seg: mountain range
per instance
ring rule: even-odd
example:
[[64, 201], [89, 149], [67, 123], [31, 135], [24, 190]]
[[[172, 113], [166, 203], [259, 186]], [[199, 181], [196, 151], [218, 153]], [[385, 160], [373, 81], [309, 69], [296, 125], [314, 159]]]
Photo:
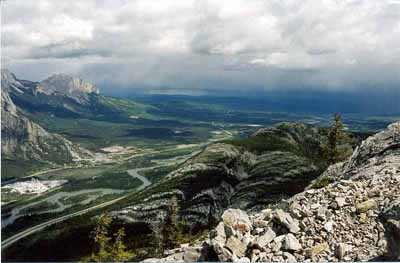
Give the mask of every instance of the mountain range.
[[[122, 226], [127, 229], [128, 247], [141, 252], [133, 259], [153, 261], [301, 261], [366, 260], [386, 258], [398, 259], [399, 223], [398, 210], [399, 188], [399, 123], [391, 124], [388, 129], [361, 141], [365, 134], [347, 132], [351, 139], [338, 145], [350, 157], [344, 162], [329, 166], [325, 154], [329, 131], [327, 127], [315, 126], [298, 122], [281, 122], [261, 128], [256, 125], [243, 125], [249, 116], [256, 115], [257, 119], [270, 118], [264, 123], [276, 123], [275, 118], [285, 116], [271, 113], [237, 112], [213, 105], [201, 105], [191, 102], [175, 104], [174, 100], [167, 103], [143, 103], [101, 95], [97, 87], [78, 78], [62, 74], [56, 74], [40, 82], [20, 80], [7, 70], [1, 71], [2, 136], [2, 178], [17, 178], [44, 167], [63, 166], [91, 159], [102, 145], [94, 135], [104, 133], [107, 147], [116, 136], [120, 145], [129, 143], [128, 134], [133, 134], [142, 141], [153, 139], [159, 143], [158, 148], [143, 148], [146, 155], [159, 153], [154, 159], [146, 158], [119, 163], [109, 169], [123, 169], [107, 174], [115, 182], [125, 171], [128, 179], [142, 178], [146, 184], [113, 200], [106, 206], [80, 215], [78, 224], [60, 224], [49, 230], [43, 238], [23, 243], [24, 253], [13, 247], [7, 255], [19, 259], [44, 259], [35, 246], [43, 247], [56, 260], [70, 260], [68, 253], [60, 255], [54, 252], [65, 247], [74, 252], [73, 259], [86, 256], [88, 245], [82, 246], [82, 239], [88, 239], [95, 220], [99, 214], [108, 213], [114, 220], [113, 227]], [[165, 173], [154, 179], [147, 175], [134, 174], [138, 164], [155, 162], [162, 158], [163, 143], [185, 134], [177, 142], [189, 142], [199, 148], [187, 155], [184, 162], [170, 164]], [[172, 204], [182, 240], [190, 243], [160, 251], [160, 243], [166, 238], [163, 231], [171, 215]], [[207, 129], [207, 133], [220, 135], [219, 139], [193, 144], [192, 139], [199, 139], [193, 131]], [[96, 189], [96, 176], [75, 181]], [[222, 137], [220, 133], [229, 133], [225, 127], [232, 127], [240, 131], [236, 136]], [[172, 145], [172, 159], [179, 156], [182, 144]], [[18, 220], [31, 227], [29, 217]], [[225, 126], [208, 121], [214, 118], [222, 122]], [[78, 237], [79, 242], [65, 242], [72, 237]], [[82, 176], [79, 171], [70, 178]], [[93, 131], [86, 135], [87, 126]], [[89, 171], [90, 166], [84, 167], [82, 171]], [[11, 203], [10, 210], [19, 202]], [[7, 231], [15, 231], [12, 225]], [[111, 149], [125, 149], [120, 146]], [[119, 189], [121, 185], [111, 184]], [[189, 126], [194, 129], [186, 131]]]
[[233, 140], [222, 143], [211, 144], [200, 153], [183, 164], [156, 184], [145, 191], [124, 202], [132, 204], [121, 211], [112, 213], [115, 217], [119, 217], [130, 222], [149, 223], [153, 225], [164, 221], [167, 213], [165, 208], [173, 195], [179, 199], [180, 213], [183, 221], [190, 222], [194, 229], [207, 227], [210, 220], [215, 222], [226, 207], [236, 207], [246, 209], [252, 209], [272, 203], [301, 191], [314, 179], [321, 174], [326, 165], [322, 157], [323, 145], [326, 140], [326, 130], [302, 124], [283, 123], [274, 127], [262, 129], [255, 133], [248, 139]]
[[[96, 86], [81, 79], [63, 74], [55, 74], [40, 82], [36, 82], [19, 79], [7, 69], [2, 69], [1, 73], [2, 109], [2, 164], [3, 178], [20, 177], [43, 166], [62, 165], [84, 160], [93, 157], [93, 153], [77, 142], [72, 142], [63, 134], [58, 133], [57, 127], [62, 120], [74, 120], [90, 119], [95, 120], [130, 121], [131, 112], [136, 113], [140, 105], [136, 103], [101, 95]], [[54, 128], [52, 131], [47, 128]]]
[[[42, 163], [50, 163], [63, 164], [83, 159], [92, 156], [91, 152], [75, 144], [61, 136], [47, 131], [38, 124], [30, 120], [26, 115], [23, 109], [18, 106], [13, 102], [18, 95], [31, 94], [28, 96], [42, 96], [36, 94], [41, 93], [32, 82], [20, 81], [8, 70], [2, 70], [1, 75], [1, 84], [2, 126], [1, 130], [2, 134], [2, 160], [6, 161], [2, 164], [14, 167], [13, 164], [24, 162], [29, 163], [33, 162]], [[79, 87], [75, 87], [79, 94], [85, 94], [85, 92], [80, 92]], [[2, 173], [3, 179], [11, 175]]]

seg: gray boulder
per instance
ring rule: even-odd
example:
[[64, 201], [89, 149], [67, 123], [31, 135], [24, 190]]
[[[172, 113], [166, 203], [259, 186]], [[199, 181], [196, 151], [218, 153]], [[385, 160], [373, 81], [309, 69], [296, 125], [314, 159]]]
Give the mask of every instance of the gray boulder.
[[276, 233], [270, 228], [269, 227], [265, 234], [256, 238], [256, 245], [261, 248], [265, 247], [268, 244], [276, 237]]
[[287, 251], [296, 251], [302, 249], [302, 247], [298, 240], [297, 239], [293, 234], [290, 233], [285, 236], [283, 244], [283, 249]]
[[232, 237], [229, 238], [226, 243], [226, 247], [236, 256], [240, 258], [245, 256], [245, 254], [247, 247], [242, 241], [237, 238], [232, 236]]
[[296, 233], [300, 231], [299, 222], [295, 219], [294, 219], [287, 213], [280, 209], [277, 209], [273, 215], [275, 220], [286, 227], [291, 233]]
[[223, 213], [222, 218], [223, 222], [228, 226], [232, 227], [235, 231], [238, 231], [242, 233], [251, 231], [252, 229], [252, 225], [247, 213], [242, 210], [238, 209], [228, 209]]

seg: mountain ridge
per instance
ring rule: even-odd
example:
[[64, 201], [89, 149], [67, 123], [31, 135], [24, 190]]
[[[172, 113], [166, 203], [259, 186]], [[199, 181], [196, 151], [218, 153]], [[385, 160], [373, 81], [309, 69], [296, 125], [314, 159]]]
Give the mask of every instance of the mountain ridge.
[[[179, 209], [179, 216], [184, 222], [189, 222], [194, 229], [208, 228], [210, 222], [215, 222], [227, 207], [233, 207], [245, 209], [252, 209], [279, 201], [283, 198], [291, 196], [301, 191], [324, 170], [313, 162], [316, 160], [303, 153], [303, 147], [296, 142], [291, 145], [296, 150], [289, 150], [286, 143], [280, 147], [276, 146], [285, 140], [284, 136], [277, 135], [274, 142], [262, 138], [268, 150], [259, 153], [250, 151], [246, 148], [229, 142], [212, 144], [208, 146], [201, 152], [187, 161], [160, 181], [140, 193], [118, 205], [118, 209], [113, 209], [111, 213], [114, 217], [130, 223], [148, 224], [150, 228], [158, 229], [157, 225], [162, 224], [167, 215], [168, 205], [172, 197], [177, 197]], [[312, 129], [308, 125], [290, 124], [284, 124], [287, 126], [278, 125], [269, 129], [274, 132], [280, 131], [276, 134], [286, 133], [288, 129], [293, 135], [297, 133], [308, 133], [319, 143], [314, 150], [318, 152], [322, 150], [322, 144], [325, 139], [324, 130]]]
[[78, 103], [85, 104], [89, 103], [89, 99], [88, 94], [100, 94], [99, 89], [94, 85], [79, 78], [60, 73], [61, 74], [55, 74], [38, 83], [36, 88], [36, 92], [40, 92], [48, 95], [52, 95], [59, 94], [67, 96], [77, 101]]
[[7, 70], [2, 70], [1, 86], [2, 90], [1, 100], [2, 106], [2, 160], [32, 160], [47, 163], [65, 163], [77, 161], [92, 155], [89, 151], [79, 146], [74, 144], [60, 135], [51, 133], [47, 131], [42, 127], [36, 123], [28, 119], [20, 108], [15, 105], [9, 93], [10, 91], [19, 92], [24, 89], [24, 85], [18, 81], [12, 73]]
[[55, 74], [39, 82], [34, 82], [27, 80], [20, 80], [16, 78], [14, 74], [7, 69], [2, 69], [2, 78], [12, 84], [8, 90], [11, 98], [16, 105], [28, 113], [42, 112], [48, 114], [64, 117], [74, 117], [83, 116], [90, 113], [95, 110], [93, 105], [98, 104], [98, 99], [99, 91], [94, 85], [75, 77], [64, 74]]
[[194, 245], [173, 249], [165, 252], [166, 258], [151, 258], [143, 262], [196, 261], [238, 261], [243, 262], [268, 261], [329, 261], [400, 260], [400, 126], [400, 122], [389, 125], [387, 129], [364, 140], [347, 161], [330, 166], [320, 178], [330, 176], [334, 181], [319, 189], [309, 188], [276, 206], [249, 213], [236, 209], [225, 210], [218, 225], [210, 233], [210, 239], [201, 239], [193, 242]]

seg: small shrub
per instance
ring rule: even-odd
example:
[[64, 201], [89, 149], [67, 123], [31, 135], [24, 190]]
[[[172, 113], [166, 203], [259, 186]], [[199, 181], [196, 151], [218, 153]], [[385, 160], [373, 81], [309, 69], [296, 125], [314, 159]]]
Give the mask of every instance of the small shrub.
[[315, 189], [319, 189], [324, 187], [333, 182], [334, 181], [333, 178], [326, 176], [322, 176], [324, 177], [321, 177], [317, 179], [316, 180], [312, 185], [311, 187]]

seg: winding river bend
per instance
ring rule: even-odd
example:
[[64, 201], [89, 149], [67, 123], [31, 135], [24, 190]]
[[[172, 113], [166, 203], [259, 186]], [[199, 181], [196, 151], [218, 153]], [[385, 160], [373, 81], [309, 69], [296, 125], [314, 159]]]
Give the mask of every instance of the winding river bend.
[[[46, 199], [17, 208], [14, 209], [11, 216], [7, 218], [2, 220], [2, 227], [12, 224], [16, 219], [24, 215], [25, 214], [19, 214], [22, 210], [41, 202], [52, 200], [59, 205], [63, 205], [56, 209], [52, 209], [40, 212], [41, 214], [45, 213], [58, 212], [62, 211], [67, 208], [73, 206], [62, 204], [60, 201], [61, 198], [68, 196], [68, 197], [75, 196], [82, 194], [93, 194], [95, 198], [90, 195], [89, 200], [87, 199], [83, 201], [89, 203], [93, 200], [99, 197], [99, 195], [118, 193], [124, 192], [123, 190], [109, 189], [91, 189], [89, 190], [84, 190], [73, 192], [61, 192], [49, 197], [46, 201]], [[8, 247], [19, 240], [25, 237], [43, 229], [54, 224], [61, 222], [70, 218], [76, 216], [83, 214], [96, 209], [110, 205], [124, 199], [126, 195], [123, 196], [110, 201], [93, 206], [80, 211], [56, 218], [32, 227], [25, 230], [13, 236], [8, 238], [2, 242], [1, 250], [2, 250]], [[131, 169], [127, 171], [129, 175], [142, 181], [142, 185], [135, 190], [137, 191], [141, 190], [152, 184], [147, 178], [146, 178], [137, 173], [137, 172], [155, 168], [161, 166], [159, 165], [150, 167]]]
[[[28, 215], [38, 214], [55, 213], [61, 212], [77, 204], [81, 205], [85, 205], [89, 204], [93, 201], [105, 195], [114, 194], [119, 194], [125, 192], [124, 190], [103, 188], [98, 188], [94, 189], [87, 189], [78, 191], [70, 192], [60, 192], [56, 193], [38, 201], [31, 203], [12, 209], [10, 216], [2, 219], [1, 226], [3, 228], [14, 223], [18, 218]], [[138, 173], [141, 171], [153, 169], [161, 166], [159, 165], [156, 166], [146, 167], [127, 170], [127, 173], [131, 176], [141, 181], [142, 185], [135, 189], [139, 191], [152, 184], [148, 179]], [[57, 207], [53, 208], [47, 209], [41, 211], [35, 212], [25, 212], [29, 209], [46, 202]], [[62, 202], [72, 197], [76, 197], [81, 195], [85, 195], [88, 197], [86, 199], [78, 202], [72, 203], [68, 203]]]
[[[53, 197], [49, 196], [47, 200], [43, 200], [29, 204], [23, 207], [15, 208], [14, 209], [9, 217], [2, 219], [2, 228], [13, 223], [15, 220], [23, 215], [20, 214], [22, 210], [32, 206], [40, 202], [49, 201], [53, 200], [53, 202], [60, 206], [55, 209], [51, 209], [44, 211], [40, 211], [41, 214], [45, 213], [60, 212], [72, 206], [63, 204], [60, 201], [61, 198], [76, 196], [83, 194], [91, 194], [88, 199], [81, 201], [89, 203], [100, 196], [107, 194], [119, 193], [124, 192], [124, 190], [110, 189], [104, 189], [91, 189], [72, 192], [60, 192]], [[105, 207], [115, 203], [129, 196], [129, 194], [127, 194], [112, 200], [92, 206], [88, 208], [59, 217], [31, 227], [20, 232], [6, 239], [1, 242], [1, 250], [2, 250], [10, 246], [19, 240], [26, 237], [47, 227], [66, 220], [73, 217], [84, 214], [90, 211]], [[189, 154], [162, 160], [156, 160], [156, 165], [148, 167], [126, 170], [129, 175], [142, 181], [142, 185], [138, 187], [135, 191], [139, 191], [153, 184], [146, 178], [138, 173], [141, 171], [150, 170], [159, 167], [182, 163], [193, 156], [199, 153], [202, 150], [198, 150]], [[198, 145], [202, 148], [211, 143], [211, 141]], [[47, 171], [40, 173], [46, 173]], [[231, 135], [226, 136], [230, 137]]]
[[[22, 206], [12, 209], [10, 217], [3, 218], [1, 224], [2, 228], [12, 224], [19, 218], [28, 215], [36, 214], [55, 213], [61, 212], [77, 204], [86, 205], [100, 197], [109, 194], [118, 194], [124, 192], [123, 190], [112, 189], [102, 188], [96, 189], [87, 189], [78, 191], [70, 192], [60, 192], [56, 193], [38, 201]], [[51, 208], [46, 210], [35, 212], [25, 212], [30, 208], [32, 208], [41, 203], [45, 203], [46, 202], [56, 206], [56, 208]], [[79, 202], [67, 204], [61, 201], [70, 199], [69, 198], [78, 196], [80, 195], [87, 195], [87, 198], [84, 200]]]

